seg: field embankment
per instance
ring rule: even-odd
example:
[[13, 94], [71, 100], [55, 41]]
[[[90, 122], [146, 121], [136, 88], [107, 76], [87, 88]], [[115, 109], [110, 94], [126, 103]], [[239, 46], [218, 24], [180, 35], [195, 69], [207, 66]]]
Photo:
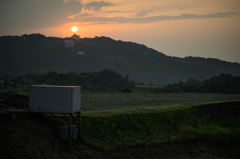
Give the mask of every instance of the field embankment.
[[86, 142], [95, 147], [105, 150], [119, 149], [127, 147], [138, 146], [142, 145], [147, 146], [157, 145], [168, 142], [177, 142], [200, 141], [217, 144], [240, 144], [240, 120], [239, 113], [240, 101], [236, 101], [234, 102], [228, 102], [192, 105], [191, 104], [185, 105], [175, 105], [158, 107], [154, 107], [134, 109], [113, 110], [105, 111], [95, 111], [82, 113], [82, 135]]
[[[128, 154], [123, 153], [127, 149], [127, 153], [133, 158], [142, 158], [151, 156], [150, 152], [160, 155], [165, 154], [167, 159], [170, 155], [165, 153], [173, 153], [171, 158], [178, 156], [182, 152], [186, 153], [197, 149], [217, 156], [226, 157], [236, 157], [240, 156], [238, 149], [240, 144], [240, 101], [212, 102], [213, 103], [195, 104], [188, 102], [176, 105], [153, 106], [158, 103], [152, 101], [153, 105], [151, 105], [151, 100], [148, 100], [150, 107], [132, 107], [128, 109], [119, 109], [92, 111], [82, 111], [82, 117], [81, 142], [84, 144], [76, 144], [74, 151], [76, 157], [82, 156], [88, 158], [117, 158], [117, 153], [122, 158], [126, 158]], [[63, 142], [60, 142], [57, 133], [57, 125], [65, 124], [47, 115], [42, 115], [36, 116], [28, 113], [20, 118], [18, 115], [14, 121], [2, 127], [1, 134], [1, 139], [2, 143], [1, 148], [4, 152], [5, 156], [15, 154], [19, 156], [26, 154], [35, 158], [43, 157], [48, 158], [57, 158], [67, 152]], [[118, 102], [129, 103], [133, 102], [130, 94], [125, 94], [121, 97], [130, 97], [120, 99], [118, 94], [111, 96], [108, 94], [108, 101], [103, 98], [95, 98], [91, 101], [90, 99], [83, 96], [82, 101], [89, 101], [84, 103], [90, 104], [99, 102], [104, 107], [103, 100], [107, 103], [112, 100], [118, 99]], [[66, 116], [59, 116], [63, 121], [67, 121]], [[85, 146], [85, 144], [98, 149], [97, 151]], [[92, 153], [99, 154], [99, 157], [94, 157]], [[162, 149], [157, 151], [156, 146]], [[141, 102], [145, 101], [138, 97]], [[94, 104], [92, 110], [96, 109]], [[11, 117], [7, 121], [13, 120]], [[166, 152], [161, 152], [164, 148]], [[150, 96], [145, 95], [147, 99]], [[44, 149], [48, 147], [49, 151]], [[181, 148], [185, 147], [186, 151]], [[140, 94], [135, 94], [143, 97]], [[104, 150], [106, 154], [102, 153]], [[98, 101], [93, 100], [98, 99]]]

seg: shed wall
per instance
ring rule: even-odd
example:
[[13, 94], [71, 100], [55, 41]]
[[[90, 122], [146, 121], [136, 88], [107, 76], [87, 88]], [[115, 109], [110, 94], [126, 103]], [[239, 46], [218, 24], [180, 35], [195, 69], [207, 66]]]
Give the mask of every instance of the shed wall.
[[30, 112], [52, 113], [75, 113], [80, 112], [80, 98], [81, 92], [80, 87], [74, 86], [69, 87], [65, 86], [32, 86], [30, 87], [29, 100], [29, 108]]

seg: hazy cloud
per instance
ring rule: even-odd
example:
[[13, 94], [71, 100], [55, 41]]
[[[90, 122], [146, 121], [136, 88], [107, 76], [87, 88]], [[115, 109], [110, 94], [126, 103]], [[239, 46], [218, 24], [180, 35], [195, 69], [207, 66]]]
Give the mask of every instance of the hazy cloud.
[[139, 17], [147, 15], [148, 13], [154, 11], [151, 9], [147, 9], [149, 10], [144, 10], [136, 14], [136, 17]]
[[95, 2], [91, 2], [84, 5], [84, 9], [89, 10], [93, 10], [98, 11], [102, 9], [103, 7], [112, 6], [114, 5], [108, 2], [100, 1], [99, 2], [93, 1]]
[[102, 17], [98, 17], [80, 18], [81, 23], [82, 22], [86, 22], [103, 23], [148, 23], [160, 21], [175, 20], [192, 19], [197, 19], [210, 18], [227, 17], [231, 15], [237, 14], [239, 13], [233, 12], [229, 13], [224, 13], [208, 14], [204, 15], [188, 14], [182, 14], [179, 16], [155, 16], [147, 17], [133, 18], [115, 17], [108, 18]]
[[73, 17], [76, 18], [85, 18], [90, 17], [94, 14], [85, 13], [81, 13]]
[[67, 17], [70, 15], [77, 14], [82, 11], [83, 6], [81, 1], [71, 0], [72, 1], [52, 0], [8, 0], [4, 1], [0, 1], [0, 32], [7, 32], [13, 30], [20, 30], [37, 29], [55, 26], [65, 23], [71, 20]]

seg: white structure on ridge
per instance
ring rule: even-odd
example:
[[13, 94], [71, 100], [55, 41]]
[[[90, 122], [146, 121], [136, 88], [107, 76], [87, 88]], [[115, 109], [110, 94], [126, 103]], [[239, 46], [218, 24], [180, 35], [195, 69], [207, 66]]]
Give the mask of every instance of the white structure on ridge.
[[85, 52], [80, 52], [80, 51], [76, 54], [83, 55], [84, 53]]
[[79, 36], [75, 34], [72, 35], [74, 36], [71, 36], [72, 39], [76, 41], [79, 41], [80, 36]]
[[65, 48], [69, 47], [73, 47], [74, 45], [74, 41], [72, 40], [65, 40], [64, 42]]

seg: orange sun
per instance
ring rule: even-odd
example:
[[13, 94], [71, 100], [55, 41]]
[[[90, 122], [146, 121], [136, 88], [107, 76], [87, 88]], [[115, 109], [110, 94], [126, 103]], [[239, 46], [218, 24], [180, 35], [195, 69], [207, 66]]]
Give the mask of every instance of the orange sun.
[[75, 26], [71, 28], [73, 32], [76, 32], [78, 28]]

